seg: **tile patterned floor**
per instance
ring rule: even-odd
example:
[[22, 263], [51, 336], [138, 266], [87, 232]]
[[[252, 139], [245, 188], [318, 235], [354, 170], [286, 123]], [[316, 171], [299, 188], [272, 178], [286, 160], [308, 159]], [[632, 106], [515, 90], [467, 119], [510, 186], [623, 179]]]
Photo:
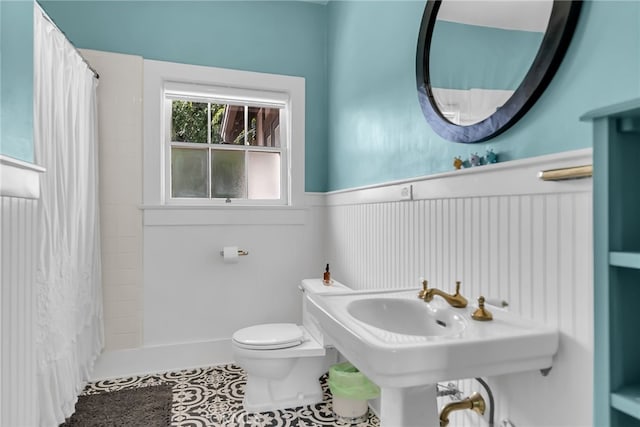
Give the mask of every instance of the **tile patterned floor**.
[[[311, 427], [344, 426], [348, 424], [337, 422], [332, 413], [331, 396], [326, 383], [326, 375], [321, 378], [324, 395], [324, 402], [314, 405], [263, 413], [247, 413], [242, 405], [246, 376], [243, 370], [233, 364], [159, 374], [100, 381], [88, 384], [82, 394], [92, 394], [162, 384], [173, 384], [172, 426], [189, 427], [221, 426], [228, 427]], [[359, 427], [379, 427], [379, 421], [375, 415], [371, 414], [366, 422], [353, 425]]]

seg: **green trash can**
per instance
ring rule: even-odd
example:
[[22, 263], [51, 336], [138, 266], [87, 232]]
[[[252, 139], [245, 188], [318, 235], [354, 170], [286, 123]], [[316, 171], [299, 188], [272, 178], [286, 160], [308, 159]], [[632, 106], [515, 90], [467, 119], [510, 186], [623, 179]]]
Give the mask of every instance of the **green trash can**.
[[341, 421], [352, 423], [357, 423], [365, 421], [368, 415], [368, 400], [378, 397], [380, 393], [380, 389], [355, 367], [349, 361], [331, 366], [329, 372], [328, 385], [333, 397], [333, 410], [336, 417]]

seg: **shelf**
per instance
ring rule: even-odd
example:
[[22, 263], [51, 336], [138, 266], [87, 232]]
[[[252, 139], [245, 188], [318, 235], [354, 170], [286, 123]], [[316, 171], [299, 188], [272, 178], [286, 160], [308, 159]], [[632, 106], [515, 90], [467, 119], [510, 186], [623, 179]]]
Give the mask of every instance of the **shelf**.
[[640, 252], [610, 252], [609, 257], [609, 264], [612, 266], [631, 268], [640, 269]]
[[593, 165], [595, 173], [593, 182], [594, 236], [594, 299], [599, 302], [594, 308], [594, 373], [593, 426], [640, 427], [640, 343], [636, 326], [637, 303], [640, 298], [640, 226], [636, 223], [640, 215], [640, 195], [637, 184], [640, 172], [637, 166], [640, 154], [640, 97], [635, 99], [593, 110], [580, 118], [585, 121], [593, 121]]
[[586, 121], [604, 117], [621, 117], [636, 116], [640, 115], [640, 98], [637, 98], [593, 110], [580, 117], [580, 121]]
[[640, 420], [640, 384], [638, 385], [625, 387], [611, 394], [611, 405], [616, 409], [635, 418]]

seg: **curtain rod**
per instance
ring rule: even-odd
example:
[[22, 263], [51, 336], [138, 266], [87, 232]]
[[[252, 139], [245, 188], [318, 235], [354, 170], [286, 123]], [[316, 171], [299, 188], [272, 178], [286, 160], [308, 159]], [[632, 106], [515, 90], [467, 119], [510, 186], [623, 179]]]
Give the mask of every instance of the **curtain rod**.
[[100, 77], [98, 73], [89, 63], [84, 57], [78, 49], [71, 42], [67, 36], [55, 23], [46, 13], [40, 6], [40, 11], [42, 16], [58, 30], [65, 38], [73, 48], [80, 57], [81, 59], [93, 74], [96, 79], [99, 79]]

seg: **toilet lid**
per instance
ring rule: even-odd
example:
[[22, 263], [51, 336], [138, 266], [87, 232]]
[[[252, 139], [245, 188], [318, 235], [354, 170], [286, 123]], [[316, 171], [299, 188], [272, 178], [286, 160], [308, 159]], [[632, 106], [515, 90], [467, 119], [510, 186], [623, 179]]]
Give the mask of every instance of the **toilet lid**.
[[265, 350], [286, 348], [296, 346], [305, 341], [303, 329], [296, 324], [288, 323], [275, 323], [273, 324], [262, 324], [240, 329], [233, 334], [233, 341], [240, 347], [252, 349], [261, 349]]

